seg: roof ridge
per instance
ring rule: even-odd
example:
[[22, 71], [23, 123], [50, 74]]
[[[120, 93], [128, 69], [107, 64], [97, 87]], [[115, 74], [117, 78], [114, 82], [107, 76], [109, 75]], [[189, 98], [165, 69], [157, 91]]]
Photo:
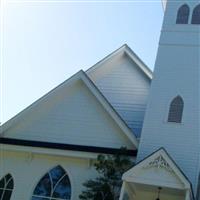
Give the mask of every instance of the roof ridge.
[[151, 80], [153, 75], [153, 73], [151, 69], [147, 66], [135, 52], [125, 43], [120, 47], [99, 61], [91, 67], [86, 70], [85, 72], [88, 74], [93, 73], [91, 72], [100, 67], [101, 67], [101, 64], [107, 61], [117, 55], [121, 53], [126, 53], [127, 57], [128, 55], [132, 61], [136, 63], [136, 64], [145, 75]]

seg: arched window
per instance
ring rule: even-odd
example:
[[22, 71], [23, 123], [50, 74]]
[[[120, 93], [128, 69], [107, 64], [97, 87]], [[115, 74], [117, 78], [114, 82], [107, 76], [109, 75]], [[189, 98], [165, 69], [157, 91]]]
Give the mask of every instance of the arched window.
[[35, 188], [34, 192], [33, 193], [32, 200], [70, 200], [71, 196], [71, 186], [69, 178], [67, 174], [64, 169], [60, 166], [58, 166], [52, 169], [47, 173], [43, 176]]
[[200, 24], [200, 5], [199, 5], [195, 7], [193, 11], [192, 18], [192, 24]]
[[181, 6], [178, 11], [177, 16], [176, 23], [179, 24], [188, 24], [190, 10], [188, 5], [185, 4]]
[[7, 175], [3, 177], [0, 181], [0, 200], [10, 200], [14, 186], [14, 181], [11, 175], [9, 174], [7, 174]]
[[181, 123], [182, 119], [182, 117], [184, 105], [183, 99], [179, 96], [178, 96], [176, 97], [172, 100], [172, 101], [170, 105], [168, 117], [168, 122], [172, 122]]

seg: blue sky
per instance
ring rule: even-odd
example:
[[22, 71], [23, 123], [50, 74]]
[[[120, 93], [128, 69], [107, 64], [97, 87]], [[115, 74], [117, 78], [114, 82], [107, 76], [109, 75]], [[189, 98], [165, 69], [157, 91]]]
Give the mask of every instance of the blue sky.
[[3, 0], [3, 15], [1, 14], [3, 25], [3, 32], [1, 43], [2, 50], [1, 63], [1, 110], [0, 121], [4, 122], [19, 112], [59, 84], [81, 69], [87, 69], [104, 57], [125, 43], [127, 43], [138, 56], [153, 70], [158, 44], [163, 15], [163, 9], [160, 1], [129, 1], [125, 2], [115, 1], [106, 2], [82, 1], [67, 1], [59, 2], [44, 0], [43, 1], [35, 0], [16, 1]]

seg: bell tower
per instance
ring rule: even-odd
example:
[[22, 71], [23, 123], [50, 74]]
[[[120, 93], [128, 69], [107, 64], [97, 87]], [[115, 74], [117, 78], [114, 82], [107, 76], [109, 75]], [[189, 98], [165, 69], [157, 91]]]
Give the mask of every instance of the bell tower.
[[165, 13], [162, 28], [159, 45], [149, 99], [144, 122], [137, 159], [138, 162], [154, 152], [158, 149], [163, 147], [169, 154], [191, 183], [196, 196], [200, 169], [200, 0], [179, 0], [175, 1], [169, 0], [163, 0]]

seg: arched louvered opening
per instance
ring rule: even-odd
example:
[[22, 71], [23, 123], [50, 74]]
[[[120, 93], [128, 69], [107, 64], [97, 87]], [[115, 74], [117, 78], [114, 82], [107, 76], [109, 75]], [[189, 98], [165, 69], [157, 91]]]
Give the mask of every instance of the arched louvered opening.
[[194, 8], [192, 16], [192, 24], [200, 24], [200, 4]]
[[175, 97], [172, 101], [170, 105], [168, 116], [168, 122], [170, 122], [181, 123], [182, 121], [182, 117], [184, 105], [184, 103], [183, 99], [179, 96]]
[[178, 11], [177, 15], [176, 24], [188, 24], [189, 18], [190, 10], [188, 5], [185, 4], [181, 6]]
[[70, 181], [68, 175], [64, 169], [60, 166], [56, 166], [56, 167], [52, 169], [43, 176], [40, 180], [35, 188], [32, 196], [32, 200], [70, 200], [71, 196], [71, 186]]
[[14, 186], [14, 182], [13, 177], [9, 174], [7, 174], [7, 175], [3, 177], [0, 181], [0, 200], [10, 200]]

